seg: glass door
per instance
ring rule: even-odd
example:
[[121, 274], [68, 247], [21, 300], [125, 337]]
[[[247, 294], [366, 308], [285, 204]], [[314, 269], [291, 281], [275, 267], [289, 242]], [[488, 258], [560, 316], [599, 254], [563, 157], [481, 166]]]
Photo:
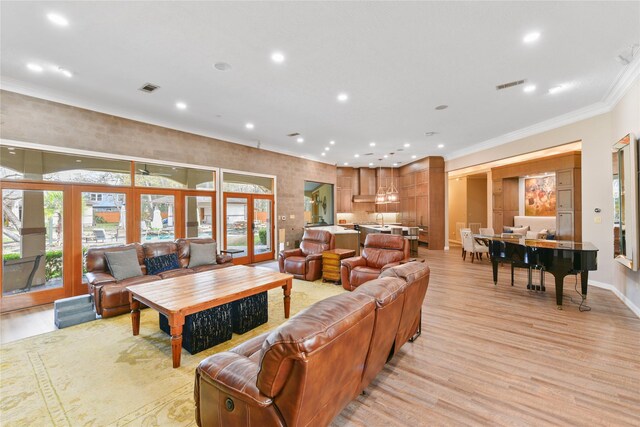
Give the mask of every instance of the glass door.
[[184, 236], [188, 238], [211, 238], [216, 239], [216, 216], [215, 193], [195, 192], [184, 192], [184, 217], [185, 231]]
[[253, 236], [253, 262], [270, 260], [274, 258], [274, 245], [273, 232], [274, 228], [273, 217], [273, 196], [263, 196], [253, 195], [253, 216], [252, 220]]
[[67, 253], [68, 244], [65, 238], [65, 230], [69, 224], [67, 216], [69, 210], [65, 198], [65, 192], [62, 186], [42, 186], [18, 184], [9, 188], [5, 185], [2, 191], [2, 281], [2, 291], [3, 309], [15, 309], [50, 302], [65, 296], [65, 286], [70, 285], [67, 269], [69, 257]]
[[273, 233], [274, 229], [273, 216], [273, 196], [267, 195], [255, 195], [236, 193], [224, 193], [224, 249], [233, 253], [235, 264], [245, 264], [274, 259], [274, 244]]
[[230, 251], [234, 258], [234, 264], [246, 264], [251, 262], [251, 255], [248, 248], [251, 246], [252, 234], [247, 232], [251, 223], [249, 207], [250, 205], [250, 196], [246, 195], [225, 193], [224, 198], [224, 249]]

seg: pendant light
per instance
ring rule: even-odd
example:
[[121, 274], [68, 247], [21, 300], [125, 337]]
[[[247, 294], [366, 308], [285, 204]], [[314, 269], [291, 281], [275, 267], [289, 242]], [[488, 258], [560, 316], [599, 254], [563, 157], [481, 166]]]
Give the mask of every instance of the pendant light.
[[375, 204], [383, 204], [387, 203], [387, 200], [385, 188], [380, 185], [382, 184], [381, 171], [381, 167], [380, 165], [378, 177], [380, 183], [375, 198]]
[[394, 168], [392, 167], [391, 169], [392, 173], [391, 180], [391, 184], [388, 188], [386, 194], [386, 199], [387, 203], [394, 203], [398, 202], [399, 198], [399, 193], [397, 189], [394, 184], [394, 180], [393, 173]]

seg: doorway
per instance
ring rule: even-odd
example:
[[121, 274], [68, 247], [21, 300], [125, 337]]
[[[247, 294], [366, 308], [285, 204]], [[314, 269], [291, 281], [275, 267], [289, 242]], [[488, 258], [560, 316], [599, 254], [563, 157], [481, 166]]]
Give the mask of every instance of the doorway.
[[274, 230], [273, 211], [274, 199], [273, 195], [237, 193], [224, 193], [223, 224], [224, 235], [223, 248], [230, 251], [234, 251], [234, 264], [247, 264], [274, 259]]

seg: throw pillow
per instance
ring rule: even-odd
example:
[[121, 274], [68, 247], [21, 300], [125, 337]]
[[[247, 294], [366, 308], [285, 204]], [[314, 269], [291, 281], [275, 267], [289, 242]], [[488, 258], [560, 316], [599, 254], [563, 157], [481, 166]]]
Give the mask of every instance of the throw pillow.
[[539, 232], [527, 231], [526, 234], [526, 238], [529, 239], [543, 239], [546, 237], [546, 233]]
[[113, 252], [105, 252], [104, 254], [106, 258], [109, 269], [114, 278], [118, 281], [133, 277], [141, 276], [143, 275], [138, 261], [137, 252], [134, 248], [129, 250]]
[[155, 275], [165, 271], [177, 269], [181, 268], [178, 258], [176, 253], [172, 253], [164, 255], [149, 258], [145, 258], [144, 262], [147, 268], [147, 274], [151, 275]]
[[514, 234], [519, 234], [524, 236], [529, 229], [529, 226], [525, 226], [523, 227], [517, 228], [515, 227], [512, 229]]
[[207, 265], [216, 264], [216, 247], [215, 243], [199, 244], [194, 243], [190, 243], [190, 259], [188, 267], [190, 268], [197, 267], [203, 265]]

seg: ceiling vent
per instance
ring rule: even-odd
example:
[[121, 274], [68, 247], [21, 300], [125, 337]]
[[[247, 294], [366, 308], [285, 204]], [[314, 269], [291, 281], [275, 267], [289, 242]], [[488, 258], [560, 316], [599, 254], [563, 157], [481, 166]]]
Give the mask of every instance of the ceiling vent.
[[155, 91], [160, 88], [160, 86], [149, 83], [147, 83], [143, 85], [143, 86], [139, 88], [139, 90], [147, 93], [151, 93]]
[[375, 153], [367, 153], [363, 154], [363, 156], [370, 156], [374, 154]]
[[300, 133], [296, 132], [292, 133], [291, 133], [286, 136], [290, 137], [295, 137], [300, 135]]
[[524, 80], [520, 80], [502, 84], [496, 86], [496, 90], [502, 90], [510, 88], [516, 86], [521, 85], [525, 83], [526, 79], [522, 79]]

